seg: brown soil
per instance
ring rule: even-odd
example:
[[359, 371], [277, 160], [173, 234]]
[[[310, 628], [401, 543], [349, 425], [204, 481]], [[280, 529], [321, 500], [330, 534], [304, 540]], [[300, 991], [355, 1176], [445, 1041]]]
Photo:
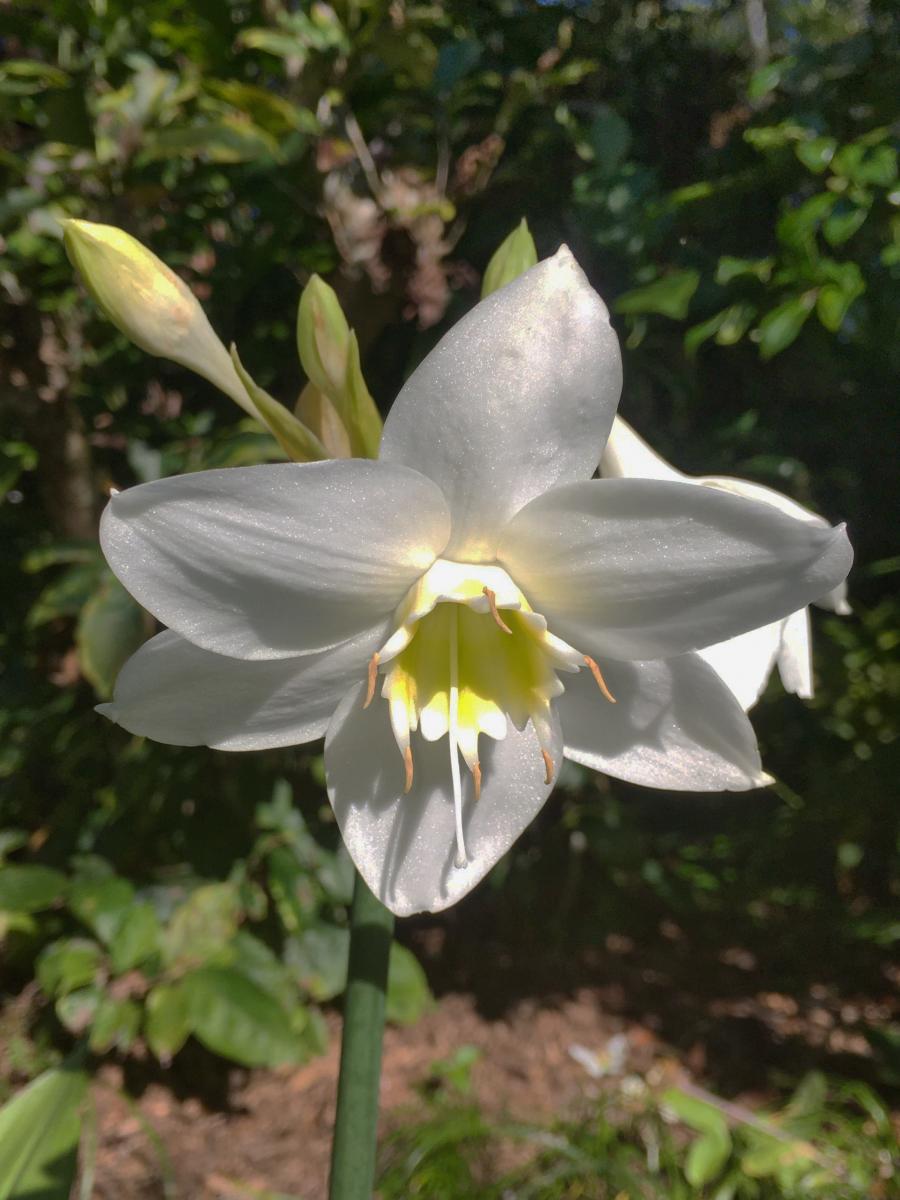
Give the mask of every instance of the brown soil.
[[[119, 1067], [105, 1066], [96, 1089], [98, 1112], [96, 1200], [255, 1200], [276, 1192], [308, 1200], [324, 1200], [338, 1060], [339, 1018], [331, 1014], [329, 1052], [299, 1069], [276, 1071], [230, 1071], [215, 1102], [201, 1101], [197, 1094], [175, 1095], [176, 1082], [164, 1076], [144, 1085], [134, 1108], [121, 1095], [123, 1076]], [[411, 1027], [387, 1029], [381, 1092], [382, 1134], [416, 1114], [435, 1062], [452, 1057], [461, 1046], [476, 1046], [480, 1053], [472, 1072], [473, 1099], [489, 1114], [525, 1120], [544, 1120], [577, 1114], [602, 1086], [570, 1052], [578, 1045], [602, 1057], [610, 1041], [626, 1057], [620, 1068], [657, 1081], [705, 1077], [707, 1045], [701, 1037], [676, 1056], [651, 1027], [660, 1024], [649, 1013], [636, 1020], [624, 1015], [623, 988], [615, 984], [580, 988], [563, 997], [513, 1001], [501, 1016], [484, 1016], [472, 994], [447, 993], [425, 1017]], [[805, 1047], [824, 1067], [851, 1057], [858, 1072], [865, 1074], [867, 1045], [859, 1030], [866, 1017], [864, 1000], [856, 1003], [818, 989], [801, 999], [769, 992], [746, 995], [738, 1005], [728, 1000], [706, 1010], [719, 1021], [730, 1020], [738, 1054], [756, 1055], [761, 1038], [772, 1048], [790, 1043]]]

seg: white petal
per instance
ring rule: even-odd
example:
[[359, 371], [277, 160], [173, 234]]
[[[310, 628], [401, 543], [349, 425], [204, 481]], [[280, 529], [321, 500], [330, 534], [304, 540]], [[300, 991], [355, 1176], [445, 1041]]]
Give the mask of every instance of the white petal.
[[612, 705], [601, 695], [588, 671], [566, 679], [566, 692], [556, 703], [563, 730], [566, 757], [589, 767], [636, 784], [669, 790], [704, 791], [738, 791], [767, 785], [771, 780], [762, 771], [753, 727], [732, 694], [698, 655], [685, 655], [674, 659], [624, 663], [607, 660], [599, 664], [616, 704]]
[[200, 649], [170, 630], [151, 639], [127, 661], [117, 680], [113, 700], [97, 709], [128, 731], [168, 744], [186, 746], [205, 745], [224, 750], [256, 750], [305, 743], [323, 735], [342, 695], [365, 674], [368, 660], [386, 636], [387, 625], [381, 624], [360, 637], [323, 652], [290, 659], [248, 661], [222, 656]]
[[792, 614], [784, 623], [778, 655], [778, 669], [785, 690], [806, 699], [812, 698], [814, 691], [812, 673], [811, 640], [810, 618], [808, 609], [804, 609]]
[[853, 610], [847, 599], [847, 584], [843, 582], [825, 595], [816, 599], [815, 604], [820, 607], [832, 611], [841, 616], [850, 615]]
[[595, 480], [556, 488], [531, 503], [514, 518], [504, 533], [497, 557], [556, 635], [593, 657], [640, 658], [668, 657], [712, 644], [785, 616], [837, 585], [848, 571], [853, 556], [843, 528], [820, 527], [784, 516], [773, 507], [690, 484], [634, 479]]
[[447, 557], [469, 561], [492, 560], [498, 532], [519, 508], [557, 483], [589, 478], [595, 469], [611, 424], [622, 384], [619, 346], [605, 308], [566, 247], [553, 258], [543, 261], [477, 305], [450, 330], [407, 381], [386, 420], [380, 458], [416, 467], [438, 483], [448, 500], [454, 522]]
[[[387, 704], [375, 703], [363, 710], [361, 687], [347, 695], [337, 710], [326, 737], [325, 760], [329, 795], [347, 849], [372, 891], [399, 917], [422, 911], [440, 911], [459, 900], [474, 887], [509, 848], [542, 807], [554, 785], [545, 783], [540, 747], [530, 723], [521, 734], [510, 727], [504, 741], [482, 740], [483, 787], [476, 803], [470, 777], [464, 772], [464, 834], [470, 862], [463, 868], [454, 867], [455, 839], [448, 740], [430, 743], [413, 738], [414, 778], [411, 793], [403, 796], [404, 768], [389, 724]], [[562, 754], [561, 732], [556, 721], [551, 752], [557, 772]]]
[[643, 478], [676, 481], [691, 481], [689, 477], [679, 472], [654, 451], [623, 418], [617, 415], [614, 422], [600, 462], [600, 473], [605, 478]]
[[745, 711], [755, 704], [764, 690], [781, 647], [784, 620], [780, 620], [703, 649], [698, 653], [715, 671], [736, 697]]
[[450, 523], [443, 497], [432, 482], [408, 468], [363, 459], [215, 470], [155, 481], [115, 495], [104, 512], [100, 539], [109, 564], [130, 592], [162, 622], [206, 650], [245, 659], [274, 659], [318, 651], [358, 635], [392, 612], [416, 578], [431, 565], [446, 543]]

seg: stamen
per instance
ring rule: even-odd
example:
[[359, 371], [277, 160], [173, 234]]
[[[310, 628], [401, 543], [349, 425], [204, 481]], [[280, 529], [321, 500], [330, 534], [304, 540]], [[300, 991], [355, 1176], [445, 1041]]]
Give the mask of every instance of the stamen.
[[368, 667], [367, 690], [363, 707], [368, 708], [374, 698], [377, 680], [377, 675], [379, 663], [379, 653], [375, 652], [369, 662]]
[[458, 617], [456, 605], [451, 605], [449, 648], [449, 690], [448, 735], [456, 833], [456, 846], [455, 865], [459, 868], [465, 867], [468, 862], [462, 819], [462, 789], [460, 771], [458, 740], [459, 695], [458, 676]]
[[480, 799], [482, 778], [482, 774], [480, 765], [477, 761], [471, 768], [474, 787], [474, 797], [476, 801]]
[[589, 656], [584, 656], [584, 662], [589, 668], [595, 681], [604, 697], [611, 703], [615, 704], [616, 700], [609, 690], [598, 665], [596, 661]]
[[545, 749], [541, 749], [541, 753], [545, 768], [545, 784], [549, 785], [553, 782], [554, 765], [553, 760], [549, 753]]
[[407, 746], [404, 751], [403, 757], [405, 772], [404, 794], [408, 794], [412, 788], [414, 771], [413, 757], [411, 747]]
[[483, 593], [487, 598], [490, 610], [490, 614], [500, 630], [508, 634], [512, 634], [512, 630], [507, 626], [499, 615], [496, 602], [496, 595], [495, 591], [486, 586], [483, 589]]

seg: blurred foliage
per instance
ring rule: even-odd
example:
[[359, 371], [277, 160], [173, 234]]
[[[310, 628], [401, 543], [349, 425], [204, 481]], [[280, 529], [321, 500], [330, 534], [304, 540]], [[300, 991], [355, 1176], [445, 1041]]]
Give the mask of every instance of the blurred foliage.
[[[476, 1195], [487, 1200], [683, 1200], [705, 1197], [716, 1200], [798, 1200], [809, 1196], [827, 1200], [872, 1200], [892, 1194], [894, 1137], [889, 1115], [877, 1095], [863, 1084], [841, 1084], [812, 1071], [803, 1078], [782, 1109], [770, 1112], [736, 1106], [691, 1085], [650, 1087], [634, 1074], [617, 1078], [605, 1089], [596, 1110], [581, 1121], [544, 1126], [491, 1119], [465, 1098], [467, 1085], [456, 1064], [436, 1064], [424, 1117], [421, 1112], [388, 1140], [383, 1149], [379, 1194], [386, 1200], [402, 1200], [410, 1196], [440, 1196], [442, 1200], [467, 1200]], [[505, 1150], [525, 1165], [504, 1172], [497, 1168]]]
[[[240, 1063], [293, 1061], [323, 1044], [318, 1008], [342, 991], [349, 873], [324, 796], [316, 748], [244, 756], [164, 747], [133, 738], [93, 714], [124, 660], [154, 627], [111, 577], [95, 545], [104, 492], [171, 473], [283, 459], [278, 443], [200, 379], [137, 352], [100, 316], [76, 283], [60, 242], [59, 217], [75, 216], [124, 226], [182, 274], [262, 388], [306, 416], [323, 396], [304, 381], [294, 348], [297, 297], [314, 275], [327, 275], [356, 334], [366, 384], [382, 409], [444, 327], [476, 300], [485, 263], [524, 215], [543, 255], [566, 239], [611, 307], [626, 349], [625, 416], [680, 470], [753, 477], [848, 525], [857, 551], [850, 619], [815, 619], [817, 699], [807, 706], [772, 689], [754, 715], [776, 790], [749, 798], [651, 795], [578, 771], [484, 887], [448, 917], [506, 945], [526, 986], [538, 941], [562, 981], [602, 929], [652, 946], [662, 920], [675, 920], [701, 954], [750, 945], [768, 979], [878, 988], [897, 937], [897, 634], [896, 311], [890, 300], [900, 260], [896, 142], [891, 137], [899, 36], [888, 0], [839, 5], [767, 0], [762, 28], [738, 0], [406, 2], [249, 0], [59, 0], [0, 4], [0, 493], [0, 560], [5, 586], [0, 683], [0, 918], [6, 995], [25, 1002], [1, 1066], [7, 1092], [82, 1042], [93, 1058], [146, 1049], [164, 1062], [197, 1046]], [[558, 1134], [539, 1170], [598, 1160], [611, 1133], [602, 1122]], [[392, 1016], [412, 1020], [429, 1001], [423, 972], [408, 950], [394, 950]], [[881, 1083], [897, 1084], [897, 1028], [867, 1027]], [[827, 1135], [852, 1160], [858, 1135], [836, 1092]], [[668, 1126], [656, 1111], [621, 1133], [624, 1156], [646, 1161], [641, 1122], [650, 1121], [668, 1148]], [[449, 950], [436, 975], [476, 988], [478, 973]], [[722, 1176], [754, 1148], [743, 1134], [718, 1152]], [[552, 1181], [513, 1195], [574, 1196]], [[670, 1181], [682, 1178], [683, 1158], [661, 1150]], [[796, 1186], [772, 1175], [754, 1195]]]

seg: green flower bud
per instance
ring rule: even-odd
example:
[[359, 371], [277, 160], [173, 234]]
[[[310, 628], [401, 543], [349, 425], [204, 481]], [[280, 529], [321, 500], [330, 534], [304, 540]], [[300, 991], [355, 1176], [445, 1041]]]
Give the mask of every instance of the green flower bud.
[[482, 298], [501, 288], [538, 263], [536, 248], [524, 217], [518, 227], [509, 234], [492, 256], [484, 274], [482, 288]]
[[298, 350], [302, 366], [311, 382], [325, 394], [333, 397], [343, 392], [346, 387], [350, 330], [335, 291], [317, 275], [313, 275], [302, 293], [298, 310], [297, 331]]
[[227, 350], [213, 330], [198, 301], [184, 281], [139, 241], [116, 227], [75, 219], [63, 220], [65, 249], [97, 304], [114, 325], [139, 348], [193, 370], [215, 385], [258, 420], [259, 414], [240, 381]]

